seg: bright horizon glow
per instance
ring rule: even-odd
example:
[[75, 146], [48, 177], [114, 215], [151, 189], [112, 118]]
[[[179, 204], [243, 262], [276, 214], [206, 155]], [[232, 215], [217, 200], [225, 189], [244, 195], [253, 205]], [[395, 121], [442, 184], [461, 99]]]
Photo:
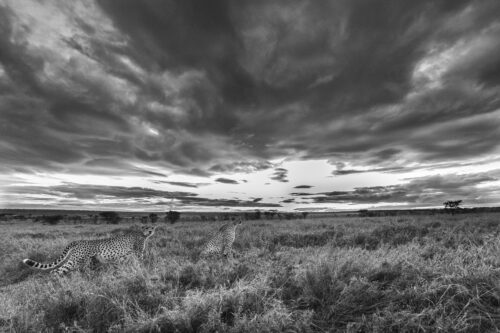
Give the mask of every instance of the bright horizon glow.
[[[132, 200], [101, 197], [90, 200], [80, 200], [80, 207], [69, 205], [72, 209], [81, 209], [86, 206], [90, 210], [114, 209], [120, 211], [164, 211], [171, 208], [183, 211], [195, 211], [254, 210], [254, 209], [291, 211], [296, 210], [307, 211], [309, 206], [313, 212], [320, 209], [325, 211], [371, 209], [379, 207], [398, 209], [416, 208], [405, 203], [384, 202], [359, 204], [341, 203], [314, 203], [305, 196], [291, 203], [282, 202], [296, 192], [315, 194], [336, 191], [351, 191], [357, 188], [387, 186], [406, 184], [412, 180], [436, 174], [435, 170], [421, 169], [398, 173], [370, 172], [333, 176], [331, 172], [337, 169], [328, 160], [280, 161], [275, 166], [287, 170], [288, 183], [269, 179], [273, 175], [274, 169], [263, 170], [250, 173], [238, 173], [215, 175], [209, 178], [197, 176], [171, 174], [167, 177], [102, 176], [96, 175], [75, 175], [60, 173], [43, 173], [30, 175], [22, 174], [14, 174], [10, 181], [5, 180], [2, 182], [18, 188], [36, 186], [49, 188], [67, 184], [146, 188], [160, 191], [177, 192], [192, 192], [203, 198], [216, 199], [237, 199], [250, 201], [260, 197], [264, 203], [278, 204], [282, 207], [228, 207], [222, 206], [210, 207], [183, 205], [177, 200], [165, 198], [165, 203], [156, 205]], [[55, 209], [62, 208], [57, 196], [39, 195], [21, 196], [4, 192], [1, 198], [2, 208], [21, 208], [25, 207]], [[500, 169], [500, 161], [487, 162], [483, 161], [481, 165], [469, 166], [450, 166], [440, 169], [440, 174], [472, 174]], [[492, 181], [477, 185], [478, 188], [498, 189], [500, 181]], [[238, 182], [236, 185], [217, 182], [220, 177]], [[201, 184], [196, 188], [186, 187], [174, 183], [183, 183]], [[430, 205], [420, 207], [441, 207], [441, 202]], [[294, 188], [303, 185], [309, 185], [308, 189]], [[156, 167], [155, 172], [169, 173]], [[169, 184], [158, 183], [158, 180], [173, 183]], [[45, 204], [38, 203], [45, 198]], [[24, 202], [20, 206], [15, 202]]]

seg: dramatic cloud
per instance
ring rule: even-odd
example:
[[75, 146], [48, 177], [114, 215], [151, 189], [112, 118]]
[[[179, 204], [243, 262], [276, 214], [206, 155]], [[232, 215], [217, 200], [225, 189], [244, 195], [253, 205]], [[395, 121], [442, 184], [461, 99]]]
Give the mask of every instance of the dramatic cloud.
[[310, 185], [297, 185], [299, 186], [295, 186], [294, 188], [299, 189], [308, 189], [314, 187]]
[[298, 192], [297, 192], [293, 192], [292, 194], [291, 192], [291, 195], [296, 196], [303, 196], [314, 195], [315, 193]]
[[271, 178], [273, 180], [275, 180], [281, 182], [288, 182], [287, 176], [288, 172], [288, 170], [283, 168], [278, 168], [274, 169], [274, 172]]
[[238, 184], [238, 182], [236, 180], [224, 178], [218, 178], [214, 180], [217, 182], [227, 184]]
[[95, 204], [110, 205], [114, 205], [119, 206], [124, 203], [140, 202], [144, 207], [163, 205], [170, 205], [174, 203], [176, 207], [193, 206], [240, 207], [281, 207], [277, 204], [259, 202], [263, 199], [246, 200], [232, 199], [216, 199], [199, 197], [196, 193], [188, 192], [176, 192], [162, 191], [149, 188], [113, 186], [83, 185], [75, 184], [66, 184], [62, 185], [46, 187], [36, 186], [11, 186], [7, 188], [7, 195], [14, 197], [24, 197], [31, 201], [38, 201], [40, 205], [47, 204], [56, 204], [60, 207], [78, 205], [78, 203], [87, 202]]
[[198, 194], [187, 192], [177, 192], [161, 191], [148, 188], [133, 187], [111, 186], [90, 185], [72, 184], [66, 184], [62, 185], [46, 187], [34, 186], [17, 186], [9, 188], [9, 193], [24, 194], [37, 194], [57, 196], [61, 194], [70, 197], [78, 199], [92, 199], [109, 197], [118, 198], [177, 198], [195, 196]]
[[185, 182], [167, 181], [153, 181], [154, 183], [159, 184], [167, 184], [176, 186], [193, 188], [197, 188], [200, 186], [208, 185], [208, 183], [195, 183]]
[[212, 166], [209, 170], [213, 172], [224, 173], [250, 173], [265, 170], [270, 168], [274, 165], [267, 161], [249, 161], [243, 162], [239, 161], [241, 162], [237, 162], [226, 164], [219, 164]]
[[[405, 168], [401, 167], [389, 167], [385, 168], [376, 168], [363, 170], [353, 169], [341, 169], [331, 172], [335, 175], [344, 175], [360, 173], [377, 172], [396, 172], [405, 170]], [[408, 171], [408, 168], [406, 168], [406, 171]]]
[[[245, 0], [238, 1], [160, 0], [84, 0], [65, 1], [4, 0], [0, 7], [0, 172], [6, 177], [52, 177], [120, 177], [125, 188], [140, 177], [147, 184], [196, 188], [209, 179], [241, 187], [241, 193], [262, 186], [266, 177], [274, 180], [269, 187], [279, 194], [305, 182], [318, 189], [319, 181], [303, 177], [286, 166], [287, 162], [327, 160], [336, 167], [333, 178], [364, 176], [369, 172], [392, 175], [394, 179], [406, 173], [434, 169], [439, 173], [443, 165], [470, 164], [469, 173], [500, 154], [500, 2], [496, 0], [389, 0], [385, 1]], [[231, 197], [220, 186], [213, 189], [224, 198]], [[300, 171], [316, 178], [315, 169]], [[380, 196], [399, 196], [388, 190]], [[408, 193], [408, 203], [417, 194]], [[157, 182], [168, 176], [169, 183]], [[249, 181], [240, 183], [230, 177]]]
[[498, 172], [470, 175], [459, 175], [455, 174], [443, 176], [438, 175], [413, 179], [406, 184], [385, 186], [367, 187], [356, 188], [352, 191], [335, 191], [315, 194], [301, 193], [294, 193], [291, 195], [301, 196], [305, 196], [317, 203], [350, 203], [354, 204], [377, 203], [406, 203], [412, 206], [417, 206], [428, 205], [433, 206], [438, 205], [447, 200], [452, 200], [461, 199], [469, 205], [492, 205], [497, 204], [500, 199], [500, 193], [497, 187], [488, 188], [480, 185], [491, 182], [500, 180], [500, 173]]

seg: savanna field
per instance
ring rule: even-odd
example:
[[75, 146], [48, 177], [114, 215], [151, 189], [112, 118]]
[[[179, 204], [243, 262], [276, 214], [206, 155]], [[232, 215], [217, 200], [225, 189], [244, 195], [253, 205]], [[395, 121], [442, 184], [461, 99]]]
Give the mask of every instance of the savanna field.
[[20, 264], [23, 257], [47, 262], [57, 258], [66, 245], [73, 240], [103, 238], [118, 234], [135, 226], [123, 223], [116, 225], [70, 224], [47, 225], [25, 221], [2, 221], [0, 231], [0, 331], [15, 332], [436, 332], [492, 332], [500, 330], [500, 213], [382, 217], [348, 217], [289, 220], [265, 220], [245, 221], [238, 227], [233, 260], [213, 258], [198, 259], [200, 248], [210, 233], [224, 222], [179, 222], [173, 225], [161, 223], [147, 244], [144, 263], [131, 258], [124, 263], [83, 270], [62, 278], [34, 271]]

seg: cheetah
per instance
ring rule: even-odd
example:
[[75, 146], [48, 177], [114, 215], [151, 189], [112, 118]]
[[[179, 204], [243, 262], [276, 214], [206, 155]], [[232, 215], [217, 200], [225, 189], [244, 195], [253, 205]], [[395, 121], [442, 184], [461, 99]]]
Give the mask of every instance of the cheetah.
[[200, 256], [203, 257], [213, 254], [218, 255], [222, 255], [227, 258], [228, 256], [232, 257], [232, 246], [235, 240], [236, 230], [237, 226], [241, 224], [243, 220], [239, 219], [222, 226], [219, 228], [218, 232], [213, 235], [204, 245], [201, 252]]
[[80, 268], [90, 260], [95, 259], [101, 262], [108, 262], [114, 260], [120, 259], [130, 254], [135, 254], [138, 258], [142, 260], [146, 242], [154, 233], [156, 226], [142, 226], [142, 231], [128, 231], [126, 234], [105, 239], [87, 240], [82, 240], [71, 242], [64, 250], [61, 256], [53, 262], [44, 264], [30, 259], [24, 259], [23, 263], [33, 268], [44, 271], [51, 271], [51, 273], [58, 275], [63, 275], [73, 270]]

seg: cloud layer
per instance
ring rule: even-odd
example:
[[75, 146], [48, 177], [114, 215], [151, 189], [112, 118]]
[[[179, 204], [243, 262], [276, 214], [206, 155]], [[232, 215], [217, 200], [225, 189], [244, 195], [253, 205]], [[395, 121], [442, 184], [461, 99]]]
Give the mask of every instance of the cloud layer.
[[497, 187], [482, 187], [480, 186], [492, 182], [498, 182], [500, 179], [500, 172], [473, 174], [475, 175], [463, 174], [437, 175], [412, 179], [406, 183], [397, 185], [366, 187], [360, 187], [350, 191], [336, 191], [317, 193], [290, 193], [295, 197], [301, 197], [314, 203], [332, 203], [361, 204], [378, 204], [382, 203], [388, 205], [402, 203], [410, 207], [437, 206], [448, 200], [464, 199], [467, 205], [479, 206], [483, 205], [487, 206], [497, 204], [500, 200], [500, 193]]
[[7, 196], [17, 197], [23, 196], [26, 207], [33, 205], [32, 207], [48, 205], [63, 208], [73, 208], [87, 204], [92, 205], [98, 205], [110, 207], [126, 208], [127, 204], [129, 209], [135, 209], [139, 203], [144, 206], [163, 207], [163, 210], [172, 205], [179, 209], [195, 207], [230, 207], [234, 208], [243, 207], [260, 207], [265, 208], [276, 207], [280, 207], [280, 205], [272, 203], [261, 202], [262, 199], [245, 200], [201, 197], [197, 194], [192, 192], [176, 192], [162, 191], [149, 188], [94, 185], [68, 184], [46, 187], [38, 186], [11, 186], [7, 187]]

